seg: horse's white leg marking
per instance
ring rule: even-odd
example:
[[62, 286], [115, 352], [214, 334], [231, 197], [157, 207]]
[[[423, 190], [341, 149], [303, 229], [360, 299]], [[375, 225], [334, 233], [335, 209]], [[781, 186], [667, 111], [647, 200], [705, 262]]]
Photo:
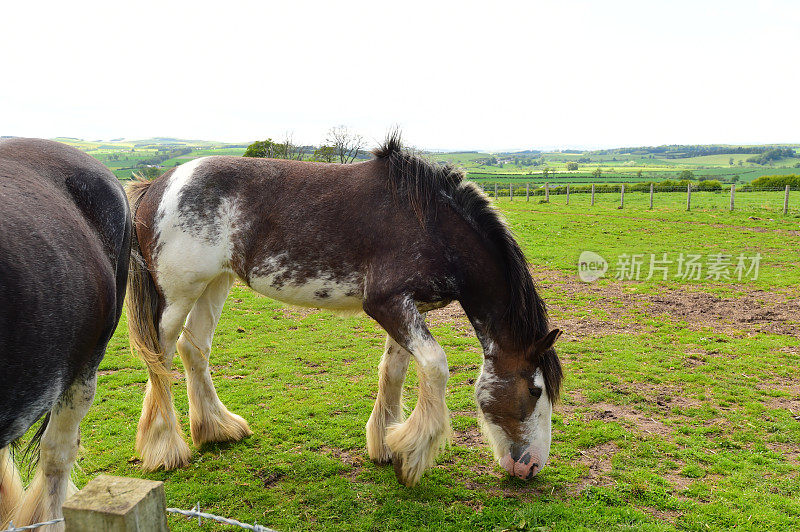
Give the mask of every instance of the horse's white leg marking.
[[[77, 454], [79, 443], [79, 424], [87, 412], [93, 400], [96, 387], [96, 375], [92, 375], [88, 380], [79, 379], [63, 394], [52, 410], [50, 419], [41, 440], [39, 464], [33, 480], [25, 493], [24, 498], [13, 518], [16, 525], [28, 524], [61, 517], [62, 513], [61, 507], [69, 492], [76, 489], [69, 481], [69, 476]], [[50, 530], [64, 530], [64, 524], [51, 526]]]
[[367, 446], [369, 456], [374, 462], [385, 463], [390, 461], [391, 453], [385, 442], [386, 432], [387, 427], [393, 424], [400, 423], [404, 420], [402, 401], [403, 386], [411, 354], [387, 335], [384, 353], [380, 363], [379, 370], [378, 395], [370, 418], [366, 426]]
[[12, 513], [22, 498], [24, 493], [19, 473], [15, 465], [8, 447], [0, 449], [0, 526], [7, 530], [8, 521], [12, 518]]
[[186, 324], [186, 328], [178, 340], [177, 347], [186, 371], [192, 441], [197, 445], [212, 441], [237, 441], [253, 433], [246, 421], [239, 416], [228, 411], [218, 397], [209, 372], [209, 357], [214, 331], [219, 319], [228, 293], [235, 279], [234, 275], [224, 273], [209, 284], [202, 296], [198, 299], [190, 313]]
[[392, 453], [392, 459], [398, 479], [407, 486], [415, 485], [425, 471], [433, 462], [437, 454], [450, 438], [451, 429], [448, 409], [445, 402], [445, 389], [449, 374], [445, 352], [429, 333], [420, 318], [420, 323], [411, 332], [411, 337], [407, 347], [417, 361], [417, 369], [419, 377], [419, 394], [417, 404], [409, 418], [403, 423], [390, 426], [387, 431], [386, 442]]
[[[172, 393], [169, 388], [154, 390], [154, 384], [148, 380], [137, 435], [136, 447], [142, 457], [142, 469], [147, 470], [155, 470], [161, 467], [167, 470], [187, 465], [192, 452], [184, 440], [173, 403]], [[160, 335], [164, 366], [167, 370], [171, 369], [172, 363], [176, 348], [176, 341], [190, 309], [205, 286], [195, 287], [196, 295], [187, 294], [181, 300], [169, 302], [163, 311], [160, 327]]]

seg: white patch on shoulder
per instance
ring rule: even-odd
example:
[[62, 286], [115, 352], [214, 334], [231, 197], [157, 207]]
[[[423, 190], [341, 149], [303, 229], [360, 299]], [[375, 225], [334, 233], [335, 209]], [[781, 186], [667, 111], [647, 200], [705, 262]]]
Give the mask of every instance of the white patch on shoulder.
[[224, 271], [230, 271], [230, 263], [233, 247], [233, 225], [237, 215], [238, 209], [234, 201], [225, 198], [221, 201], [216, 213], [210, 213], [209, 228], [205, 230], [197, 224], [186, 224], [179, 207], [183, 189], [190, 183], [194, 174], [209, 158], [205, 157], [183, 164], [171, 175], [157, 212], [156, 221], [157, 242], [162, 245], [156, 257], [156, 270], [159, 283], [168, 301], [181, 296], [177, 292], [187, 286], [194, 288], [195, 283], [207, 281], [214, 278]]

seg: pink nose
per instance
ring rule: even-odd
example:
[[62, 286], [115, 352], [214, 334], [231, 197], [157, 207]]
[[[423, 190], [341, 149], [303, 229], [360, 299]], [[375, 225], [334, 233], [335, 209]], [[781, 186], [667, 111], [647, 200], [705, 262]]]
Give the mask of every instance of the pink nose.
[[500, 461], [500, 465], [511, 475], [524, 480], [528, 480], [534, 477], [543, 467], [539, 459], [535, 458], [528, 449], [520, 454], [517, 460], [513, 459], [511, 453], [504, 456]]

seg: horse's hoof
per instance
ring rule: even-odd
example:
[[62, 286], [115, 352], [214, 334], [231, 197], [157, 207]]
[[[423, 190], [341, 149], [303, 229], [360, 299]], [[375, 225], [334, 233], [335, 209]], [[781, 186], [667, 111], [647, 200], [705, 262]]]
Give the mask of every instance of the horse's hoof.
[[398, 456], [393, 456], [390, 460], [393, 466], [394, 471], [397, 479], [399, 483], [403, 485], [408, 487], [408, 483], [405, 479], [402, 468], [403, 462], [402, 458]]
[[391, 460], [396, 477], [398, 482], [402, 485], [406, 487], [413, 487], [418, 483], [419, 479], [413, 480], [411, 476], [409, 476], [407, 472], [404, 472], [404, 462], [403, 458], [397, 455], [392, 455]]

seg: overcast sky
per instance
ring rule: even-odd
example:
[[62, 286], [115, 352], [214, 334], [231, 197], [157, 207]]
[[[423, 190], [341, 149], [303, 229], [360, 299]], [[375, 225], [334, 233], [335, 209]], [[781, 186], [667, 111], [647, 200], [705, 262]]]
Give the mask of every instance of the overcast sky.
[[0, 13], [0, 135], [101, 139], [161, 136], [244, 142], [292, 133], [296, 142], [318, 144], [332, 125], [346, 125], [375, 143], [393, 126], [400, 126], [408, 143], [428, 149], [522, 149], [540, 147], [605, 147], [675, 143], [800, 143], [800, 1], [635, 0], [488, 2], [426, 0], [306, 2], [175, 1], [101, 2], [53, 2], [5, 2]]

